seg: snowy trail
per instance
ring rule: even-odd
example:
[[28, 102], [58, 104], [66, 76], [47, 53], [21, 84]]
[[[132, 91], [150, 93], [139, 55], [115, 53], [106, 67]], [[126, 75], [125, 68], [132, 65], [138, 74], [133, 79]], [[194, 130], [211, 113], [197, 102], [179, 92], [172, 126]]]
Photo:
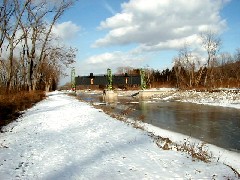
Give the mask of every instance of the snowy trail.
[[192, 158], [183, 153], [174, 151], [167, 151], [160, 149], [146, 133], [114, 119], [105, 114], [100, 110], [94, 108], [85, 103], [80, 102], [73, 97], [58, 93], [51, 93], [47, 99], [39, 103], [29, 110], [20, 118], [16, 122], [12, 123], [5, 128], [5, 132], [0, 134], [0, 179], [87, 179], [192, 179], [209, 179], [213, 178], [218, 179], [237, 179], [237, 177], [229, 167], [218, 162], [206, 163], [198, 161], [192, 161]]

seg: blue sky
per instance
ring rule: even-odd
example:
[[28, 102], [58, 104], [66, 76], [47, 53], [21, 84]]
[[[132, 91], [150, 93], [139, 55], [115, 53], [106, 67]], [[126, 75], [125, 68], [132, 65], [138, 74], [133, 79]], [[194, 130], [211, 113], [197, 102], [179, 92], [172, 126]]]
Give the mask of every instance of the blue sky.
[[221, 52], [227, 52], [234, 53], [236, 48], [240, 48], [240, 0], [175, 0], [79, 0], [73, 7], [65, 12], [55, 27], [55, 33], [62, 37], [63, 42], [77, 48], [78, 52], [75, 65], [77, 75], [86, 75], [91, 72], [95, 74], [101, 74], [106, 73], [106, 69], [109, 68], [116, 72], [117, 67], [130, 66], [136, 68], [142, 68], [147, 67], [155, 69], [160, 69], [171, 68], [173, 63], [173, 57], [177, 55], [179, 48], [183, 47], [184, 43], [188, 43], [196, 55], [200, 56], [204, 61], [204, 52], [200, 45], [199, 35], [201, 31], [211, 30], [219, 34], [222, 40]]

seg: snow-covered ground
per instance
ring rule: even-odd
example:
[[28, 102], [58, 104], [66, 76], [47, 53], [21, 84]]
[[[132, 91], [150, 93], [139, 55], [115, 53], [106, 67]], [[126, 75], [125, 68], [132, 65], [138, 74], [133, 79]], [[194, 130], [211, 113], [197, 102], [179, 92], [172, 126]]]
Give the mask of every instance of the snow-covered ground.
[[223, 91], [217, 92], [206, 92], [188, 91], [167, 91], [160, 95], [153, 97], [157, 99], [170, 100], [175, 100], [185, 102], [189, 102], [193, 103], [209, 105], [218, 106], [235, 108], [240, 109], [240, 92]]
[[[238, 177], [231, 168], [225, 165], [220, 161], [214, 161], [207, 163], [192, 159], [186, 153], [172, 150], [164, 150], [160, 149], [149, 135], [144, 131], [132, 127], [125, 123], [110, 117], [98, 109], [96, 109], [85, 103], [79, 101], [73, 97], [57, 92], [49, 94], [48, 98], [35, 105], [34, 107], [26, 111], [17, 121], [10, 124], [4, 128], [5, 132], [0, 134], [0, 179], [106, 179], [237, 179]], [[151, 131], [161, 132], [161, 129], [148, 127]], [[239, 154], [235, 154], [235, 157], [230, 155], [229, 159], [240, 158]], [[239, 164], [233, 163], [233, 167], [239, 170]], [[165, 132], [167, 137], [169, 132]]]

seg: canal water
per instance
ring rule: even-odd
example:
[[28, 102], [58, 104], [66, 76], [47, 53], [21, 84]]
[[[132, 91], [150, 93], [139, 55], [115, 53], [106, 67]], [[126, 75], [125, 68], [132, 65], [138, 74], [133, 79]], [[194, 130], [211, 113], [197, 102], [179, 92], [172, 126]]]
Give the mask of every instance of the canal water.
[[205, 105], [201, 105], [190, 103], [172, 101], [150, 100], [140, 101], [137, 99], [130, 97], [118, 97], [117, 102], [108, 103], [104, 103], [104, 101], [101, 94], [80, 93], [78, 97], [82, 100], [89, 102], [100, 103], [104, 106], [111, 106], [112, 111], [119, 113], [123, 113], [130, 118], [137, 119], [161, 128], [180, 133], [196, 138], [208, 143], [213, 144], [226, 149], [240, 153], [240, 110], [238, 109]]

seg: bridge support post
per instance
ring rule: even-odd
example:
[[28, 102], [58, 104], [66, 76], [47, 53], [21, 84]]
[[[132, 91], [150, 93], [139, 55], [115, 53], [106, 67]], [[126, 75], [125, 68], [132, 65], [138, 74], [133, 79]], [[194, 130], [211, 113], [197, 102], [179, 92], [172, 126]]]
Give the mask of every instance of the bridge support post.
[[117, 93], [112, 90], [113, 89], [112, 84], [112, 74], [111, 69], [107, 69], [107, 81], [108, 83], [107, 87], [107, 91], [104, 90], [103, 97], [106, 102], [115, 102], [117, 99]]
[[112, 103], [117, 101], [117, 96], [119, 95], [115, 92], [111, 90], [107, 90], [103, 96], [103, 99], [105, 102]]

